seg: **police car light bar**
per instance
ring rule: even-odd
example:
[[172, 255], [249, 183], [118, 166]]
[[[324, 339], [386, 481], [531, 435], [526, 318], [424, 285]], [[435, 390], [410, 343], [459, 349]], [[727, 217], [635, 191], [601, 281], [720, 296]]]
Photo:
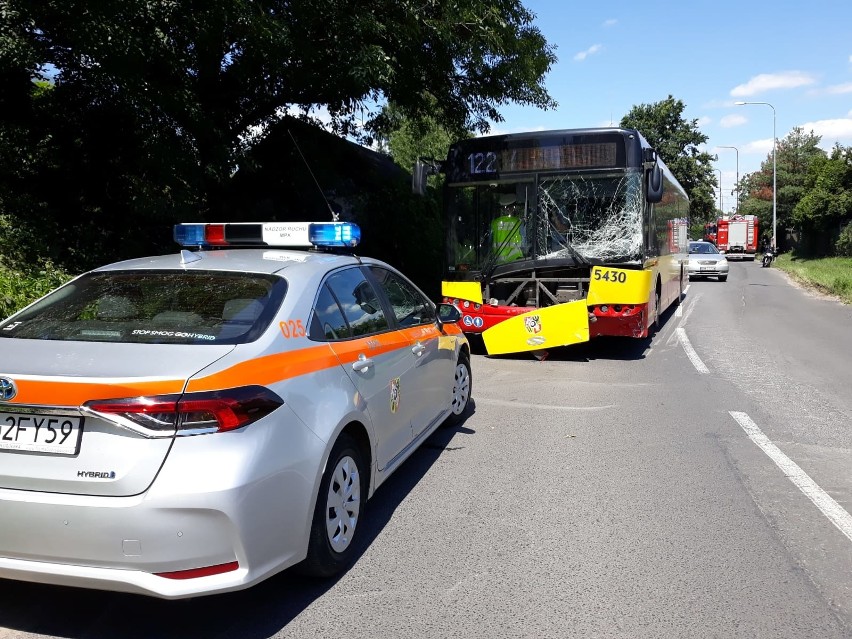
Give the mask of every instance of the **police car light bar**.
[[186, 247], [249, 246], [352, 248], [359, 244], [361, 236], [360, 228], [356, 224], [348, 222], [324, 222], [320, 223], [300, 222], [270, 222], [268, 223], [200, 223], [178, 224], [174, 226], [174, 239], [180, 245]]

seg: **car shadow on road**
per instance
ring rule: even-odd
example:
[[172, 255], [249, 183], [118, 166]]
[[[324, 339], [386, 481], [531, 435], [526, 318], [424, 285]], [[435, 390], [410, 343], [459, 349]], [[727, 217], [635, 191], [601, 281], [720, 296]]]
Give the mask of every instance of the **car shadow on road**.
[[[67, 638], [104, 639], [154, 639], [225, 638], [266, 639], [281, 631], [309, 606], [332, 588], [344, 575], [325, 580], [307, 578], [292, 570], [287, 570], [247, 590], [185, 600], [169, 601], [136, 595], [0, 580], [0, 638], [9, 639], [34, 634]], [[442, 455], [463, 446], [465, 436], [476, 433], [464, 425], [475, 410], [475, 403], [472, 399], [462, 422], [455, 426], [439, 427], [394, 473], [376, 492], [367, 505], [368, 518], [364, 521], [358, 552], [359, 560], [387, 525], [396, 510]]]

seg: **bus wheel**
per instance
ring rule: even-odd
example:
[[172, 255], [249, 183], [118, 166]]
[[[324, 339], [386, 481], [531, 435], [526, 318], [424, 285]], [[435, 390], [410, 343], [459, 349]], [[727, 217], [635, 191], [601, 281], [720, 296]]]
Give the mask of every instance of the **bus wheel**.
[[660, 318], [661, 314], [660, 308], [661, 302], [661, 290], [660, 285], [658, 280], [655, 292], [655, 304], [653, 326], [653, 332], [655, 333], [660, 330], [661, 322]]

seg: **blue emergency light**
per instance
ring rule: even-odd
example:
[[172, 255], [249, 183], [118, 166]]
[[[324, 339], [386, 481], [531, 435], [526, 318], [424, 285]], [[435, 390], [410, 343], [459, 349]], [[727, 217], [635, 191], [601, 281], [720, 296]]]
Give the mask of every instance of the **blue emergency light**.
[[174, 225], [173, 237], [180, 246], [205, 248], [216, 247], [260, 246], [300, 248], [353, 248], [360, 243], [361, 233], [357, 224], [346, 222], [269, 222], [267, 223], [192, 223]]
[[309, 226], [309, 242], [315, 246], [338, 247], [352, 247], [357, 246], [360, 242], [361, 234], [360, 229], [356, 224], [345, 222], [332, 222], [330, 223], [311, 223]]

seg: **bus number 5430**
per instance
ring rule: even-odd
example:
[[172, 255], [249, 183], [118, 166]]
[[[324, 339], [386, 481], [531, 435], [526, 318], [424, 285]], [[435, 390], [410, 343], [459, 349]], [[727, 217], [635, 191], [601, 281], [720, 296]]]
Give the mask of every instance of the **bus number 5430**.
[[627, 275], [624, 271], [612, 271], [600, 269], [601, 270], [595, 270], [594, 275], [595, 280], [601, 280], [613, 283], [626, 283]]

